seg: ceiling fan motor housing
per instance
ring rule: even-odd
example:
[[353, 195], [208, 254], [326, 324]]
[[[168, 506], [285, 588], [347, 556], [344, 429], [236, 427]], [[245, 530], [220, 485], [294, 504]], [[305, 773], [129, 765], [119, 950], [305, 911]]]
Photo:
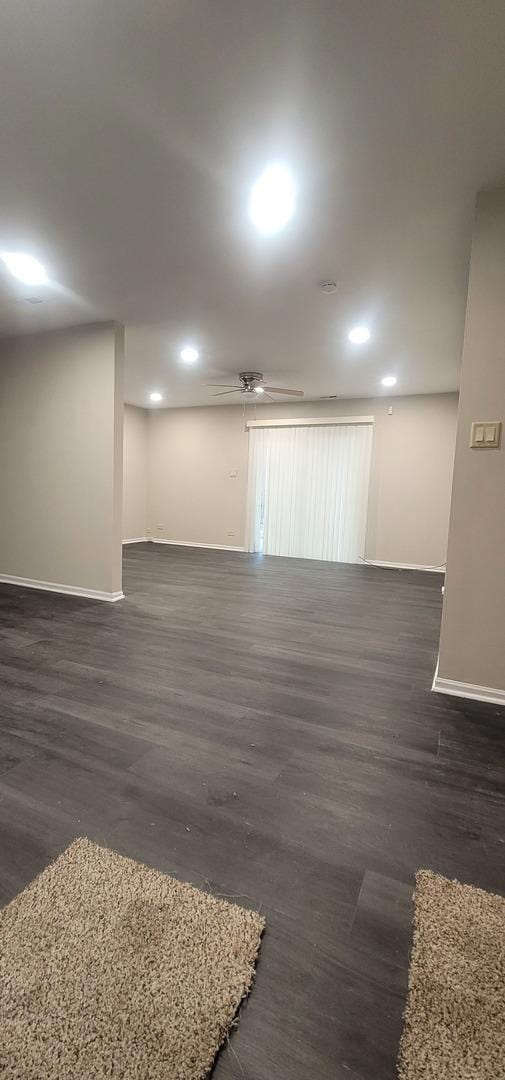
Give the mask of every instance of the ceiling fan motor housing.
[[264, 377], [262, 373], [249, 371], [239, 373], [239, 378], [243, 384], [246, 393], [253, 393], [256, 386], [262, 384], [264, 381]]

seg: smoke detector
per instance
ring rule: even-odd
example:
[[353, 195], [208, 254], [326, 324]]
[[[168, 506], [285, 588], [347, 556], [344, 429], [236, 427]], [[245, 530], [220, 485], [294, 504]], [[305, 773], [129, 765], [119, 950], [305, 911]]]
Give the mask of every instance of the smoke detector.
[[319, 282], [319, 287], [322, 292], [326, 294], [334, 293], [337, 289], [337, 285], [335, 281], [331, 279], [327, 279]]

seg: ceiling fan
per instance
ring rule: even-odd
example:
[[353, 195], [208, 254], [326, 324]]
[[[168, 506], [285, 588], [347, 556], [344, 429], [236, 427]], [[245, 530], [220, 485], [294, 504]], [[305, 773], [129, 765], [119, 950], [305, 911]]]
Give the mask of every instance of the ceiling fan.
[[207, 384], [208, 386], [221, 387], [226, 387], [212, 396], [223, 396], [227, 394], [237, 393], [242, 394], [264, 396], [273, 400], [272, 394], [277, 394], [295, 396], [299, 397], [304, 395], [304, 391], [269, 386], [264, 384], [264, 377], [262, 373], [249, 371], [240, 373], [238, 375], [241, 385], [225, 384]]

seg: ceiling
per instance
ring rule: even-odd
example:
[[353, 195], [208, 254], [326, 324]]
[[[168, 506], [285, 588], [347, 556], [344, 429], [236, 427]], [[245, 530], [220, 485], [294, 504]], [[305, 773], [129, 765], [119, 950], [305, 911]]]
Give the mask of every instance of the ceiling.
[[[126, 401], [147, 406], [151, 390], [161, 390], [164, 406], [220, 403], [205, 386], [250, 368], [263, 371], [270, 383], [303, 389], [308, 397], [378, 395], [383, 374], [397, 375], [396, 393], [448, 392], [458, 386], [475, 191], [505, 183], [505, 6], [501, 0], [274, 0], [88, 0], [70, 5], [65, 0], [1, 0], [1, 87], [0, 248], [35, 254], [48, 269], [52, 284], [39, 290], [21, 285], [0, 271], [0, 333], [7, 334], [110, 318], [126, 325]], [[251, 184], [272, 160], [287, 163], [297, 182], [297, 212], [282, 232], [268, 238], [255, 232], [247, 213]], [[373, 336], [367, 346], [351, 346], [346, 333], [356, 323], [368, 324]], [[200, 347], [200, 361], [189, 369], [179, 362], [179, 349], [189, 341]], [[336, 279], [337, 292], [325, 296], [317, 286], [325, 278]]]

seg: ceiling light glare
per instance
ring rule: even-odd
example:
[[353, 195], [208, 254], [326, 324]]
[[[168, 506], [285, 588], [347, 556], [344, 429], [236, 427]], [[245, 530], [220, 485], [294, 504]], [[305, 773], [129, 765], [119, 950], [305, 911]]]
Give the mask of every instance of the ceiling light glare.
[[198, 350], [191, 346], [186, 346], [181, 350], [180, 355], [180, 359], [185, 363], [191, 364], [195, 362], [199, 359], [199, 355]]
[[390, 375], [382, 378], [382, 385], [386, 387], [391, 387], [395, 385], [398, 379], [394, 376]]
[[156, 391], [150, 394], [150, 400], [153, 402], [160, 402], [162, 399], [162, 395], [160, 392]]
[[255, 393], [260, 394], [260, 395], [264, 393], [264, 389], [262, 386], [258, 385], [259, 386], [255, 386], [254, 389]]
[[264, 170], [252, 188], [249, 204], [249, 215], [252, 222], [259, 232], [267, 235], [272, 234], [282, 229], [293, 215], [296, 199], [296, 192], [293, 178], [289, 170], [281, 165], [271, 165]]
[[357, 326], [352, 328], [348, 335], [348, 339], [354, 344], [364, 344], [371, 338], [370, 330], [364, 326]]
[[46, 271], [42, 264], [32, 256], [25, 253], [1, 251], [0, 257], [3, 261], [12, 275], [19, 280], [27, 284], [34, 285], [41, 285], [48, 282], [48, 276]]

